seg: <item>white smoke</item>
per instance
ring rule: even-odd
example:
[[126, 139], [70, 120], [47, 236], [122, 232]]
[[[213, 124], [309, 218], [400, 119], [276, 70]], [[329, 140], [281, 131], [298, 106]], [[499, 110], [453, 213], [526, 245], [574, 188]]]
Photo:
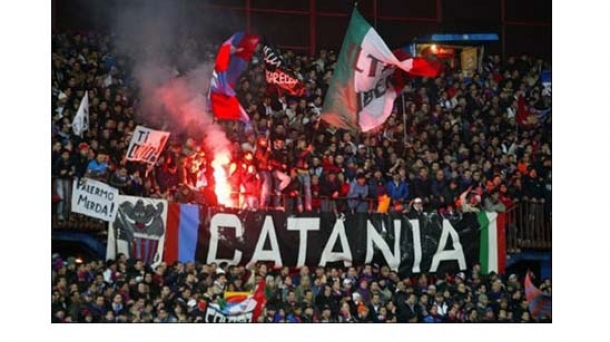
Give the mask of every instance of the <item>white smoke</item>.
[[205, 32], [202, 22], [195, 19], [192, 13], [175, 1], [148, 0], [150, 1], [126, 1], [116, 16], [113, 30], [116, 34], [116, 50], [117, 54], [130, 56], [132, 79], [138, 90], [137, 118], [150, 128], [170, 131], [173, 140], [179, 137], [182, 141], [189, 137], [203, 143], [205, 149], [214, 154], [231, 150], [231, 144], [221, 127], [215, 123], [208, 109], [206, 96], [212, 75], [213, 63], [209, 55], [201, 55], [202, 46], [208, 44], [205, 37], [200, 34], [196, 36], [192, 32]]

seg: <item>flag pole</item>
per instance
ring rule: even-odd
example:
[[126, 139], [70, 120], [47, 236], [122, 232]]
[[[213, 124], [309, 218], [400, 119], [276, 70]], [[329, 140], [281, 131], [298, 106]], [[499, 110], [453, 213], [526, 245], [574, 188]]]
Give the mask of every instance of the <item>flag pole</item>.
[[320, 121], [323, 120], [318, 116], [316, 121], [310, 142], [308, 145], [313, 145], [313, 144], [315, 140], [318, 129], [320, 125]]
[[401, 96], [402, 105], [403, 113], [403, 121], [404, 135], [403, 142], [406, 146], [407, 140], [407, 114], [405, 106], [405, 98], [404, 89], [403, 92]]

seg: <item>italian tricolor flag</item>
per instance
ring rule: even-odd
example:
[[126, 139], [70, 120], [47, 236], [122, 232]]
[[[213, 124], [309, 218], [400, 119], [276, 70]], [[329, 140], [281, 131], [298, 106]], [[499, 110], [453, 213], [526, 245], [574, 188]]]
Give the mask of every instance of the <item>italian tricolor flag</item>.
[[321, 115], [321, 119], [336, 127], [366, 132], [383, 124], [391, 113], [396, 96], [402, 89], [402, 84], [394, 78], [395, 71], [401, 70], [415, 76], [423, 76], [434, 77], [440, 72], [441, 64], [433, 63], [421, 58], [413, 58], [404, 56], [400, 59], [391, 51], [379, 35], [361, 15], [356, 8], [354, 8], [342, 46], [338, 56], [337, 64], [329, 84], [329, 88]]
[[505, 213], [486, 212], [482, 211], [477, 213], [477, 218], [481, 228], [479, 261], [481, 266], [482, 273], [486, 274], [492, 271], [499, 273], [504, 273], [506, 265], [506, 253], [505, 230]]

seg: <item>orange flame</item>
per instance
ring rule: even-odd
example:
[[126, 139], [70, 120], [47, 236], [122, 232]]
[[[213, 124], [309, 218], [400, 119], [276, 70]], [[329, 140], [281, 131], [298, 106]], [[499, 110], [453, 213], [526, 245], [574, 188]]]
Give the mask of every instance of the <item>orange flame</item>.
[[215, 193], [219, 204], [229, 207], [231, 207], [231, 187], [227, 179], [227, 172], [226, 168], [228, 167], [230, 160], [230, 155], [226, 152], [222, 152], [215, 155], [214, 159], [212, 162], [212, 166], [214, 170], [213, 174], [215, 181]]

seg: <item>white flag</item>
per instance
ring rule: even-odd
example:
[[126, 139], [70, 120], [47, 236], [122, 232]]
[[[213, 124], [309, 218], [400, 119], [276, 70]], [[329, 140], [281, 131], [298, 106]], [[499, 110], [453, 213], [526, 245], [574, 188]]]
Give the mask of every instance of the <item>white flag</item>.
[[80, 103], [80, 105], [76, 115], [73, 120], [72, 124], [72, 128], [74, 133], [82, 138], [84, 131], [89, 129], [89, 106], [88, 91], [86, 91], [84, 96]]

